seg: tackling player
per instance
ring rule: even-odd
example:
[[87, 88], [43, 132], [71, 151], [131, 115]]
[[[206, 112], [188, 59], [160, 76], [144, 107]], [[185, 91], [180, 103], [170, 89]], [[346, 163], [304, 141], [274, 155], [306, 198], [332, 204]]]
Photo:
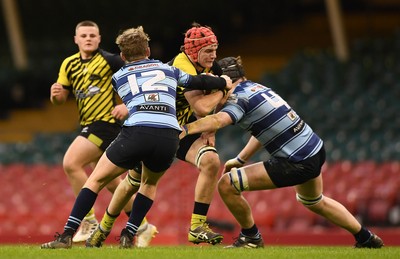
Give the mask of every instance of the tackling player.
[[[297, 200], [312, 212], [322, 216], [334, 224], [348, 231], [355, 237], [355, 248], [379, 248], [383, 247], [383, 241], [377, 236], [361, 225], [351, 213], [340, 203], [323, 195], [323, 182], [321, 172], [321, 168], [325, 161], [325, 151], [323, 142], [320, 138], [302, 118], [277, 94], [270, 88], [246, 79], [242, 63], [240, 58], [228, 57], [219, 61], [223, 74], [230, 76], [234, 84], [230, 92], [232, 94], [219, 112], [183, 126], [183, 131], [180, 137], [185, 137], [189, 134], [211, 131], [215, 131], [228, 125], [234, 124], [251, 133], [251, 138], [235, 159], [228, 160], [225, 164], [225, 173], [218, 182], [218, 190], [225, 204], [241, 226], [241, 231], [237, 240], [229, 248], [241, 247], [248, 248], [258, 248], [264, 246], [263, 240], [254, 220], [251, 208], [241, 192], [273, 189], [294, 186]], [[261, 148], [265, 148], [272, 158], [267, 161], [243, 166], [247, 160]]]

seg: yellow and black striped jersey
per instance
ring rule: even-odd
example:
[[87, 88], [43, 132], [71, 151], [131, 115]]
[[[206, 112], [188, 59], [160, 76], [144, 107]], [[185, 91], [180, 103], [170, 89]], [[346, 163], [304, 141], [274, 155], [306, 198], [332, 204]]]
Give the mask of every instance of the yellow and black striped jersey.
[[[192, 110], [190, 106], [184, 95], [185, 91], [190, 91], [190, 89], [186, 89], [178, 85], [176, 95], [176, 113], [179, 124], [182, 125], [186, 124], [193, 113], [193, 108]], [[170, 64], [175, 67], [176, 67], [189, 74], [194, 75], [211, 72], [211, 70], [206, 68], [204, 71], [198, 72], [185, 53], [181, 52], [174, 58]]]
[[99, 49], [90, 60], [82, 60], [80, 53], [77, 53], [65, 59], [61, 65], [57, 81], [66, 89], [73, 93], [76, 100], [80, 118], [80, 124], [83, 126], [99, 120], [114, 123], [116, 122], [111, 112], [116, 104], [116, 94], [113, 89], [111, 83], [112, 75], [125, 64], [118, 54], [113, 54]]

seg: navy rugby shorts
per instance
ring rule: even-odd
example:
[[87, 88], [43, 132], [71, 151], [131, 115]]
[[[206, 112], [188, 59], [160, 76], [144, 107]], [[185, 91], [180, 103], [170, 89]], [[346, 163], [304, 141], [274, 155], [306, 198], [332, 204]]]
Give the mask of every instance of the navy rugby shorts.
[[161, 172], [167, 170], [171, 165], [175, 157], [179, 142], [179, 131], [175, 129], [132, 126], [133, 127], [122, 127], [121, 133], [117, 137], [106, 150], [106, 154], [110, 161], [121, 168], [132, 169], [134, 168], [136, 164], [141, 162], [153, 172]]
[[302, 161], [296, 162], [289, 161], [287, 158], [272, 158], [264, 162], [265, 168], [273, 183], [278, 187], [284, 187], [297, 185], [303, 183], [320, 175], [321, 171], [321, 168], [325, 161], [326, 156], [324, 146], [322, 146], [319, 152], [313, 156]]
[[96, 121], [88, 125], [81, 126], [81, 131], [79, 135], [86, 138], [100, 148], [104, 152], [109, 145], [118, 135], [121, 130], [121, 125], [117, 123], [111, 123], [103, 121]]

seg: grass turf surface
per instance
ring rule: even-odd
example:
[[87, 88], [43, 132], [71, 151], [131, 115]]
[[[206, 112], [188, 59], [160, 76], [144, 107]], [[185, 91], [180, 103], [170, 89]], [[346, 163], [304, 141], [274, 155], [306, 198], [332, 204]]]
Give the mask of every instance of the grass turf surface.
[[0, 258], [4, 259], [9, 258], [38, 258], [42, 259], [47, 258], [58, 258], [62, 259], [67, 258], [76, 259], [80, 258], [87, 259], [95, 258], [98, 259], [115, 258], [122, 259], [127, 258], [131, 259], [134, 258], [147, 259], [160, 258], [164, 259], [172, 258], [176, 259], [181, 258], [200, 259], [215, 258], [222, 259], [249, 258], [253, 259], [262, 258], [308, 258], [322, 258], [320, 259], [335, 258], [357, 259], [362, 258], [400, 258], [400, 247], [394, 246], [384, 247], [381, 249], [355, 249], [351, 247], [339, 246], [267, 246], [263, 249], [225, 249], [221, 246], [155, 246], [146, 248], [120, 249], [116, 246], [111, 245], [100, 248], [94, 248], [90, 249], [80, 246], [75, 246], [71, 249], [58, 249], [54, 250], [40, 249], [39, 245], [30, 245], [0, 245]]

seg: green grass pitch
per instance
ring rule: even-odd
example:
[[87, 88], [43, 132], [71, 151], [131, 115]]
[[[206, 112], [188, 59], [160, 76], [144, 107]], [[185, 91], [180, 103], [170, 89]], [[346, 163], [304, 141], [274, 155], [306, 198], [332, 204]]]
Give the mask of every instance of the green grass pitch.
[[351, 247], [339, 246], [267, 246], [262, 249], [225, 249], [221, 246], [156, 246], [144, 248], [121, 249], [117, 246], [108, 245], [101, 248], [93, 248], [89, 249], [82, 246], [75, 246], [69, 249], [43, 250], [37, 245], [28, 244], [30, 245], [0, 245], [0, 258], [4, 259], [12, 258], [43, 259], [47, 258], [72, 259], [95, 259], [103, 259], [112, 258], [123, 259], [127, 258], [150, 259], [156, 258], [165, 259], [177, 259], [181, 258], [198, 259], [206, 259], [210, 258], [223, 259], [236, 259], [279, 258], [297, 259], [302, 258], [312, 259], [317, 258], [325, 259], [330, 258], [340, 259], [341, 258], [350, 259], [369, 258], [373, 259], [382, 258], [391, 258], [396, 259], [400, 258], [400, 247], [384, 247], [381, 249], [355, 249]]

